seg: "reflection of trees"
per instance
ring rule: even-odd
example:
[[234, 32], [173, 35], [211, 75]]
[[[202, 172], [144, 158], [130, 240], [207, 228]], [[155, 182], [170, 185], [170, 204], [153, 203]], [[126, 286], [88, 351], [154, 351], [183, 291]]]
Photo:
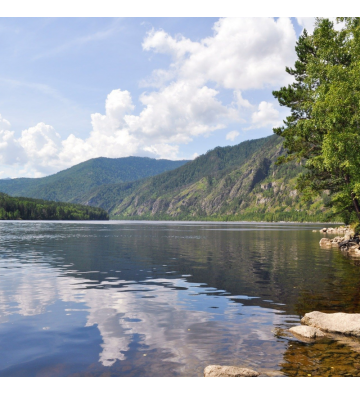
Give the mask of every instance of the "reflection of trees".
[[[150, 276], [160, 278], [173, 278], [183, 274], [190, 274], [188, 282], [204, 283], [219, 290], [224, 290], [233, 295], [241, 295], [256, 296], [261, 298], [244, 303], [269, 307], [269, 303], [263, 300], [269, 300], [287, 305], [276, 307], [291, 314], [299, 314], [316, 309], [333, 311], [341, 307], [353, 312], [360, 311], [359, 300], [359, 268], [351, 265], [336, 250], [320, 250], [318, 243], [319, 236], [308, 231], [293, 231], [271, 230], [231, 231], [232, 225], [203, 225], [199, 226], [161, 225], [138, 225], [127, 225], [125, 229], [110, 226], [99, 232], [80, 233], [66, 240], [66, 260], [74, 263], [73, 269], [82, 272], [94, 270], [103, 271], [108, 273], [82, 273], [83, 277], [95, 280], [102, 280], [114, 270], [121, 269], [121, 278], [128, 281], [138, 281]], [[174, 270], [176, 273], [166, 273]]]

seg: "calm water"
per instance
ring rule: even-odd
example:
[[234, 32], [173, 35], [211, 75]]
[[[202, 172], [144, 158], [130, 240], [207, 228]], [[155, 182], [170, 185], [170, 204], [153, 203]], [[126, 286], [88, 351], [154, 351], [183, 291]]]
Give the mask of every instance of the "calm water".
[[204, 367], [210, 364], [226, 364], [253, 368], [267, 375], [303, 376], [356, 375], [360, 372], [360, 341], [353, 339], [324, 340], [314, 343], [303, 343], [292, 337], [286, 330], [299, 322], [304, 313], [312, 311], [360, 313], [360, 267], [348, 260], [336, 249], [320, 249], [319, 244], [320, 234], [310, 232], [323, 226], [318, 224], [211, 223], [121, 222], [6, 222], [0, 223], [0, 376], [202, 376]]

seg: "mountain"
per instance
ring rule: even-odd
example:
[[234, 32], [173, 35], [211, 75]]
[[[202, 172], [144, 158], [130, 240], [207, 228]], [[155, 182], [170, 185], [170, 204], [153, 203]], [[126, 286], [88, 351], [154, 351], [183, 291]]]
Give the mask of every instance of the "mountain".
[[0, 193], [0, 220], [109, 220], [108, 212], [100, 208], [73, 204], [47, 201], [36, 199], [17, 197], [11, 197], [3, 193]]
[[53, 175], [41, 178], [21, 178], [5, 180], [0, 180], [0, 191], [13, 196], [21, 196], [55, 201], [72, 202], [78, 202], [78, 196], [83, 194], [98, 186], [106, 184], [120, 183], [132, 181], [162, 173], [174, 169], [189, 162], [185, 160], [176, 161], [166, 160], [157, 160], [149, 158], [135, 157], [130, 157], [114, 159], [99, 157], [79, 164]]
[[218, 147], [177, 169], [147, 179], [126, 183], [100, 186], [78, 197], [80, 203], [105, 208], [110, 214], [111, 218], [124, 219], [160, 219], [183, 220], [255, 220], [276, 221], [283, 220], [306, 221], [326, 221], [329, 211], [323, 207], [329, 196], [325, 194], [314, 202], [302, 203], [299, 195], [295, 188], [296, 178], [304, 170], [299, 164], [290, 163], [279, 166], [275, 165], [276, 159], [284, 153], [280, 136], [272, 135], [270, 137], [242, 142], [236, 146]]

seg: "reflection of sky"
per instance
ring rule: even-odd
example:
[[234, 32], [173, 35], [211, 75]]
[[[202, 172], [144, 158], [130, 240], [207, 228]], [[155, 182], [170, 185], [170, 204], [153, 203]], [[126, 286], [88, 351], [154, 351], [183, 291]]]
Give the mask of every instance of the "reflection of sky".
[[[65, 259], [61, 252], [65, 245], [61, 240], [64, 234], [56, 235], [56, 224], [43, 225], [33, 224], [36, 231], [28, 233], [18, 226], [7, 233], [2, 227], [0, 250], [0, 371], [23, 366], [35, 360], [47, 361], [46, 365], [61, 364], [73, 365], [68, 373], [84, 370], [98, 361], [103, 369], [115, 367], [120, 363], [130, 362], [132, 369], [145, 358], [154, 363], [156, 358], [164, 358], [165, 365], [153, 375], [164, 375], [168, 365], [174, 367], [172, 373], [180, 375], [200, 375], [207, 364], [233, 364], [266, 369], [275, 368], [281, 361], [286, 344], [276, 339], [272, 332], [274, 327], [283, 326], [287, 322], [297, 322], [297, 317], [283, 314], [278, 305], [276, 309], [246, 305], [247, 295], [231, 295], [225, 290], [213, 288], [204, 283], [194, 283], [191, 277], [173, 273], [172, 278], [165, 278], [158, 272], [142, 274], [141, 281], [124, 280], [122, 272], [112, 271], [104, 276], [100, 283], [88, 278], [74, 268], [73, 262]], [[133, 270], [144, 273], [144, 262], [134, 265]], [[107, 259], [109, 251], [104, 251], [103, 260]], [[163, 270], [172, 270], [167, 265]], [[81, 234], [80, 226], [75, 230]]]
[[[88, 288], [83, 279], [60, 275], [60, 271], [43, 264], [28, 263], [19, 268], [20, 261], [15, 260], [11, 262], [2, 260], [2, 268], [0, 280], [0, 313], [2, 323], [12, 321], [11, 315], [32, 316], [42, 316], [38, 325], [38, 334], [33, 341], [41, 341], [43, 332], [60, 333], [64, 336], [70, 336], [75, 327], [96, 325], [102, 338], [99, 360], [104, 366], [112, 366], [116, 360], [124, 360], [134, 334], [140, 335], [141, 343], [149, 349], [165, 348], [171, 355], [170, 361], [183, 364], [186, 371], [186, 360], [190, 355], [200, 363], [209, 359], [209, 353], [218, 348], [217, 342], [224, 349], [231, 348], [232, 352], [242, 352], [244, 342], [258, 339], [271, 341], [273, 337], [271, 331], [274, 325], [278, 324], [278, 316], [269, 309], [245, 307], [226, 298], [206, 293], [215, 291], [193, 284], [189, 286], [187, 280], [152, 279], [139, 284], [129, 282], [120, 292], [118, 288]], [[55, 321], [49, 322], [47, 314], [56, 311]], [[116, 285], [120, 280], [104, 281], [103, 285]], [[69, 321], [69, 315], [73, 316], [75, 320]], [[17, 319], [15, 325], [23, 325]], [[167, 283], [169, 287], [164, 287], [162, 283]], [[20, 361], [13, 360], [14, 365]], [[21, 359], [26, 357], [26, 351]], [[181, 291], [174, 288], [181, 287]]]

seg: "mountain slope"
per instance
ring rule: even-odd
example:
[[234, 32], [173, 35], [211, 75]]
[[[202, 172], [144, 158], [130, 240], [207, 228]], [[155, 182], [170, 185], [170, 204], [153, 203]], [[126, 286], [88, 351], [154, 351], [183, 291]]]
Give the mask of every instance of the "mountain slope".
[[213, 220], [268, 220], [325, 221], [328, 210], [323, 209], [323, 199], [320, 198], [313, 202], [303, 204], [295, 188], [296, 178], [304, 170], [299, 164], [291, 163], [279, 166], [275, 165], [276, 158], [283, 153], [281, 137], [274, 135], [263, 139], [247, 141], [235, 146], [214, 149], [178, 169], [143, 180], [119, 185], [107, 185], [96, 188], [81, 197], [80, 203], [107, 208], [112, 218], [125, 219], [157, 219], [190, 220], [202, 219]]
[[0, 180], [0, 191], [13, 196], [22, 196], [55, 201], [74, 202], [79, 201], [78, 196], [83, 194], [100, 185], [133, 181], [139, 179], [156, 175], [166, 171], [172, 170], [187, 163], [188, 161], [155, 160], [150, 158], [132, 157], [114, 159], [106, 158], [100, 158], [92, 159], [50, 176], [35, 179], [31, 178], [21, 178], [9, 180]]

